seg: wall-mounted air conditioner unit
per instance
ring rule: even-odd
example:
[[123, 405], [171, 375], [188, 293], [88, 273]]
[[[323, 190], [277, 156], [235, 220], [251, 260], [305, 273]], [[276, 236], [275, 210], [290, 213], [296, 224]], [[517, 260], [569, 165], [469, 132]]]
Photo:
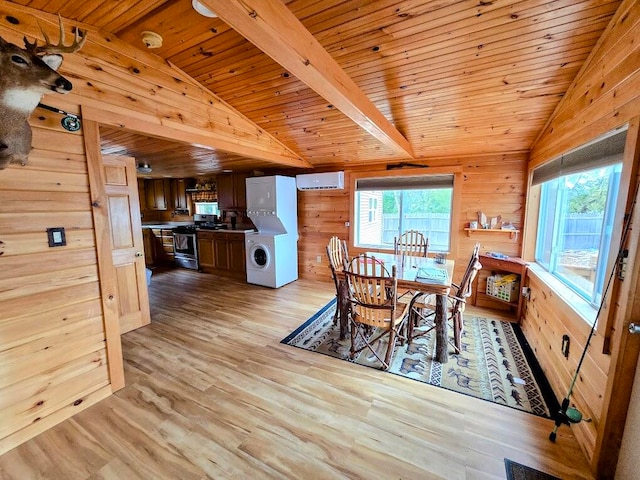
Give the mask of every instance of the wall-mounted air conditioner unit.
[[339, 171], [337, 172], [333, 172], [310, 174], [302, 174], [296, 176], [296, 183], [298, 190], [311, 190], [334, 189], [344, 189], [344, 171]]

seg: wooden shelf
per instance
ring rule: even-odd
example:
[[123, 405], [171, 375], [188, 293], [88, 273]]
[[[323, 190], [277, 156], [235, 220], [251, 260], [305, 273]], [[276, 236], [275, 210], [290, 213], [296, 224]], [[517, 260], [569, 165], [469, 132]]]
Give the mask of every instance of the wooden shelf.
[[485, 293], [486, 297], [489, 299], [494, 300], [501, 303], [504, 303], [511, 306], [518, 309], [519, 301], [510, 302], [506, 300]]
[[[479, 260], [482, 265], [482, 270], [498, 272], [502, 271], [519, 275], [520, 279], [520, 287], [523, 286], [526, 275], [528, 264], [518, 257], [509, 257], [505, 259], [501, 259], [481, 254]], [[484, 294], [486, 298], [509, 305], [516, 310], [516, 318], [519, 323], [523, 306], [523, 297], [519, 291], [517, 301], [510, 302], [490, 295]], [[472, 296], [471, 301], [473, 305], [477, 305], [478, 291], [478, 280], [480, 275], [477, 275], [474, 280], [474, 287], [472, 290]], [[484, 228], [482, 231], [486, 231]]]
[[514, 238], [515, 236], [517, 239], [517, 235], [520, 231], [521, 230], [501, 229], [489, 229], [471, 228], [467, 228], [469, 227], [463, 229], [468, 232], [467, 233], [470, 237], [472, 232], [492, 232], [496, 233], [497, 232], [506, 233], [510, 234], [510, 238]]

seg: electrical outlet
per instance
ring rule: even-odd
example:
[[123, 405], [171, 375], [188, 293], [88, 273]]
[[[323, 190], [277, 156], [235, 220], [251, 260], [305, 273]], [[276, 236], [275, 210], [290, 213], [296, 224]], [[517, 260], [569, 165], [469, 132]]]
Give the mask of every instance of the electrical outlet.
[[570, 343], [570, 339], [569, 335], [564, 334], [562, 337], [562, 343], [561, 348], [562, 354], [566, 357], [564, 358], [568, 358], [569, 354]]
[[348, 221], [344, 223], [345, 227], [349, 227], [350, 226], [350, 222]]
[[322, 261], [322, 256], [320, 255], [319, 254], [316, 258], [317, 263], [321, 263]]

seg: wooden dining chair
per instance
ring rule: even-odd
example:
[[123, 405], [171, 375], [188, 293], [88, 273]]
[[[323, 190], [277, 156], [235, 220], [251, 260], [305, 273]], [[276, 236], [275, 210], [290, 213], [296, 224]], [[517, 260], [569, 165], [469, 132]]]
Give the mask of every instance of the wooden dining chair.
[[[351, 264], [371, 274], [358, 273], [349, 269], [345, 271], [352, 306], [350, 317], [351, 342], [350, 357], [353, 361], [356, 354], [368, 348], [381, 364], [382, 370], [388, 370], [393, 351], [398, 340], [404, 343], [405, 338], [402, 334], [408, 311], [408, 304], [397, 302], [397, 284], [396, 267], [393, 266], [390, 275], [382, 263], [373, 258], [366, 255], [362, 255], [353, 260]], [[383, 357], [378, 351], [379, 344], [385, 337], [389, 337]]]
[[362, 254], [345, 261], [345, 271], [370, 276], [379, 276], [388, 275], [388, 271], [385, 267], [384, 262], [373, 255], [367, 254]]
[[[409, 230], [404, 232], [398, 237], [394, 238], [394, 254], [399, 255], [426, 257], [428, 252], [428, 238], [426, 237], [420, 232], [416, 230]], [[405, 290], [399, 293], [399, 297], [402, 298], [415, 295], [417, 292], [410, 290]]]
[[[479, 261], [480, 244], [476, 243], [463, 277], [459, 284], [452, 282], [452, 286], [456, 292], [447, 296], [447, 321], [452, 322], [453, 330], [453, 346], [457, 354], [461, 352], [461, 340], [463, 328], [463, 317], [467, 300], [472, 294], [472, 288], [473, 282], [478, 272], [482, 267]], [[418, 336], [424, 335], [435, 328], [435, 321], [436, 300], [435, 295], [427, 293], [415, 295], [410, 304], [409, 317], [407, 325], [407, 342], [409, 343]], [[427, 321], [427, 328], [419, 331], [415, 330], [419, 323]]]
[[428, 238], [422, 233], [416, 230], [409, 230], [404, 232], [398, 237], [394, 238], [394, 252], [396, 255], [419, 256], [426, 257], [428, 252]]
[[327, 255], [329, 261], [329, 265], [336, 291], [337, 305], [333, 320], [334, 325], [337, 324], [340, 314], [340, 293], [341, 283], [336, 272], [343, 270], [345, 261], [348, 257], [347, 242], [336, 236], [332, 236], [326, 248]]

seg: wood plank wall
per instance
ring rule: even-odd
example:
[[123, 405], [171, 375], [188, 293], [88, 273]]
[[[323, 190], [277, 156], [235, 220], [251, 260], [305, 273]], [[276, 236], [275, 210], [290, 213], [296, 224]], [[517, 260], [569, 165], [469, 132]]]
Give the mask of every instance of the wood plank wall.
[[[98, 278], [95, 235], [91, 213], [88, 175], [82, 133], [70, 134], [60, 127], [60, 115], [39, 109], [29, 119], [34, 127], [33, 149], [27, 167], [13, 165], [0, 172], [0, 386], [0, 454], [58, 423], [110, 394], [100, 289]], [[45, 96], [42, 102], [76, 114], [89, 111], [95, 116], [98, 109], [114, 111], [113, 118], [134, 118], [137, 125], [152, 126], [160, 131], [166, 123], [184, 140], [218, 135], [218, 140], [227, 141], [244, 132], [246, 149], [265, 151], [267, 156], [295, 158], [285, 147], [255, 127], [181, 72], [146, 52], [139, 51], [111, 36], [92, 31], [86, 44], [80, 52], [66, 56], [60, 71], [74, 83], [74, 90], [66, 96], [55, 94]], [[57, 38], [53, 30], [57, 17], [0, 0], [0, 36], [11, 43], [22, 44], [22, 36], [39, 37], [38, 19]], [[46, 227], [66, 227], [67, 247], [48, 248]], [[208, 127], [222, 121], [216, 133]]]
[[[477, 211], [481, 210], [489, 217], [500, 215], [520, 227], [523, 221], [527, 162], [527, 153], [514, 153], [450, 159], [431, 159], [422, 163], [433, 167], [446, 166], [462, 166], [464, 176], [459, 224], [454, 227], [454, 234], [459, 236], [458, 251], [450, 254], [456, 261], [456, 279], [461, 277], [476, 241], [481, 242], [481, 251], [499, 251], [511, 256], [519, 256], [521, 249], [520, 237], [511, 239], [507, 233], [481, 232], [468, 235], [464, 229], [470, 221], [477, 220]], [[345, 169], [345, 189], [326, 191], [300, 191], [298, 196], [299, 234], [299, 254], [300, 276], [304, 278], [331, 280], [325, 248], [331, 236], [336, 235], [349, 240], [350, 254], [360, 253], [353, 246], [345, 222], [350, 222], [350, 172], [362, 172], [365, 167]], [[501, 308], [506, 307], [479, 294], [478, 304]], [[479, 290], [486, 288], [486, 277], [489, 272], [483, 271], [480, 277]], [[385, 164], [366, 167], [366, 171], [385, 171]]]
[[[531, 290], [530, 299], [526, 302], [525, 317], [522, 322], [523, 331], [559, 401], [566, 395], [578, 362], [590, 331], [590, 325], [575, 314], [566, 301], [559, 297], [556, 289], [530, 272], [528, 285]], [[590, 351], [586, 358], [576, 384], [571, 400], [589, 421], [571, 426], [589, 458], [592, 458], [596, 440], [598, 424], [602, 410], [611, 356], [602, 354], [603, 337], [597, 334], [592, 340]], [[570, 341], [569, 357], [565, 358], [561, 351], [563, 335], [569, 335]]]
[[[621, 5], [611, 23], [552, 117], [532, 151], [529, 167], [532, 168], [588, 141], [640, 115], [640, 1], [626, 0]], [[523, 329], [558, 397], [562, 398], [567, 392], [588, 332], [588, 326], [555, 294], [551, 286], [532, 275], [530, 283], [532, 291], [523, 322]], [[578, 424], [572, 427], [588, 458], [594, 461], [593, 457], [599, 429], [598, 421], [609, 407], [605, 394], [611, 381], [611, 356], [602, 354], [602, 336], [598, 334], [588, 352], [583, 370], [578, 379], [572, 399], [587, 418], [592, 418], [594, 422]], [[563, 334], [569, 334], [572, 343], [570, 357], [566, 360], [560, 350]]]
[[[38, 111], [37, 126], [33, 130], [33, 149], [28, 167], [12, 165], [0, 173], [0, 370], [0, 454], [111, 394], [106, 356], [105, 340], [86, 161], [81, 131], [75, 134], [64, 132], [60, 126], [60, 115]], [[65, 227], [67, 245], [62, 247], [48, 247], [47, 227]]]

